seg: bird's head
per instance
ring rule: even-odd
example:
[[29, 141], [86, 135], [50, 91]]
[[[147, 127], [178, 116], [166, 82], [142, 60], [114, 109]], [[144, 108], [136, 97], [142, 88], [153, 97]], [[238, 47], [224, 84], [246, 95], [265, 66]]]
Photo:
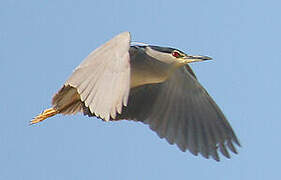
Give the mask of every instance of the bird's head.
[[207, 56], [195, 55], [190, 55], [183, 52], [177, 49], [167, 47], [163, 47], [157, 46], [148, 45], [142, 47], [145, 53], [155, 59], [168, 64], [172, 64], [183, 65], [193, 62], [198, 62], [208, 60], [210, 60], [213, 59]]

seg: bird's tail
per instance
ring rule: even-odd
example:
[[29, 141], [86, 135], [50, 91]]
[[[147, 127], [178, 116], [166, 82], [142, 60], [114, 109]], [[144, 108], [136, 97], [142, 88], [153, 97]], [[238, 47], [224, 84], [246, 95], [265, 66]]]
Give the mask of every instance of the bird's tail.
[[37, 116], [30, 121], [30, 125], [32, 125], [40, 122], [59, 113], [59, 111], [57, 111], [57, 110], [53, 108], [48, 108], [50, 109], [47, 109]]

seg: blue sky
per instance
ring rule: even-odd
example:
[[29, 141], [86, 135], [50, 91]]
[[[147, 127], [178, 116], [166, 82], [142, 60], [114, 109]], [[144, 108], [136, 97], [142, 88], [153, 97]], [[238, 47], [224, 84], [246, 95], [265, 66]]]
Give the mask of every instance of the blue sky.
[[[148, 0], [136, 1], [127, 0], [121, 1], [116, 0], [72, 1], [74, 0], [54, 1], [29, 0], [25, 1], [8, 0], [0, 2], [0, 68], [1, 96], [0, 111], [1, 115], [0, 136], [0, 179], [11, 180], [22, 180], [100, 179], [104, 180], [145, 179], [247, 179], [278, 179], [280, 175], [280, 156], [281, 146], [280, 139], [281, 115], [280, 111], [281, 91], [280, 74], [281, 58], [281, 21], [280, 2], [271, 0], [267, 1], [258, 0], [200, 1], [177, 0], [171, 1], [152, 1]], [[69, 116], [58, 115], [36, 126], [28, 126], [29, 120], [46, 108], [50, 107], [52, 96], [61, 86], [74, 69], [92, 50], [122, 31], [131, 31], [133, 41], [176, 47], [187, 53], [207, 55], [213, 57], [214, 61], [191, 64], [201, 82], [225, 113], [242, 144], [238, 155], [233, 155], [230, 160], [224, 158], [218, 163], [213, 160], [207, 160], [200, 156], [197, 157], [188, 152], [183, 153], [174, 145], [169, 145], [165, 140], [161, 139], [144, 124], [125, 121], [108, 123], [81, 115]]]

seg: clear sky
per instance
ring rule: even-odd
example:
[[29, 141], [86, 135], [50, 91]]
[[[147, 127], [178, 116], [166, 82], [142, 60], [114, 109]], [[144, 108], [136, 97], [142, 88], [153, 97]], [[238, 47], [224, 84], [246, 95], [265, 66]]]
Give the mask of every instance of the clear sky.
[[[0, 126], [0, 180], [78, 180], [99, 179], [103, 180], [184, 179], [214, 179], [219, 180], [256, 179], [280, 179], [281, 145], [280, 141], [281, 113], [281, 75], [280, 71], [281, 61], [281, 5], [280, 1], [249, 0], [205, 1], [174, 0], [169, 1], [95, 0], [80, 1], [68, 0], [57, 1], [28, 0], [22, 1], [6, 0], [0, 2], [0, 68], [1, 96], [0, 111], [1, 115]], [[222, 109], [230, 122], [242, 144], [238, 155], [233, 154], [230, 160], [221, 157], [222, 161], [207, 160], [200, 156], [194, 156], [188, 152], [183, 153], [174, 145], [169, 145], [165, 140], [161, 139], [144, 124], [125, 121], [108, 123], [81, 115], [69, 116], [58, 115], [36, 126], [28, 126], [29, 120], [50, 106], [52, 96], [61, 86], [74, 69], [92, 50], [122, 31], [131, 31], [133, 41], [176, 47], [187, 53], [207, 55], [213, 57], [214, 61], [193, 64], [192, 66], [200, 81]]]

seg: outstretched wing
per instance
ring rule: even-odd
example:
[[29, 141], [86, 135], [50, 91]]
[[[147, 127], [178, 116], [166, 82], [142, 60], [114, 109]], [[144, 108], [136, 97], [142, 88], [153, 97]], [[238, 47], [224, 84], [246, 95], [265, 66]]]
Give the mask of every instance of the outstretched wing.
[[92, 114], [105, 120], [116, 117], [116, 112], [121, 113], [123, 105], [127, 106], [127, 102], [130, 88], [130, 58], [129, 54], [130, 42], [130, 36], [129, 32], [125, 32], [118, 35], [91, 53], [86, 58], [75, 70], [64, 85], [65, 87], [70, 86], [76, 89], [82, 101], [86, 107], [88, 107]]
[[190, 68], [187, 66], [179, 69], [173, 74], [169, 80], [163, 83], [146, 85], [144, 86], [131, 89], [128, 104], [128, 106], [123, 109], [123, 113], [116, 118], [122, 119], [131, 119], [144, 122], [162, 138], [165, 138], [171, 144], [176, 144], [183, 151], [189, 150], [193, 155], [201, 154], [206, 158], [212, 157], [219, 162], [219, 157], [217, 152], [218, 148], [224, 156], [230, 158], [228, 151], [228, 149], [237, 154], [237, 152], [233, 144], [234, 141], [237, 145], [240, 145], [230, 125], [219, 108], [203, 87], [199, 84], [194, 75], [190, 72]]

